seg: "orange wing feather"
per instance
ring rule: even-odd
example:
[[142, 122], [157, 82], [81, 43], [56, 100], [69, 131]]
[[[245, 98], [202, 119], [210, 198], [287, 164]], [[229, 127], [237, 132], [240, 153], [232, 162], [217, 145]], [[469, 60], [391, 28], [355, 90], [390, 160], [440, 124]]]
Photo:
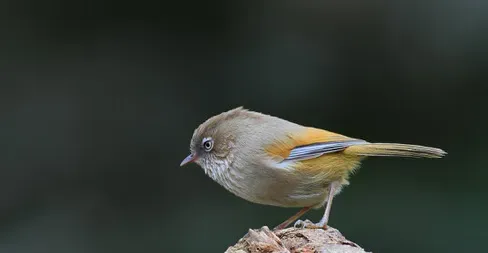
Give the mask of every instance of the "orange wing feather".
[[287, 134], [285, 138], [278, 140], [266, 149], [267, 152], [274, 157], [278, 157], [284, 159], [288, 157], [292, 149], [299, 146], [308, 145], [316, 143], [325, 142], [335, 141], [352, 140], [352, 138], [328, 131], [311, 127], [306, 127], [303, 131], [295, 133], [291, 133]]

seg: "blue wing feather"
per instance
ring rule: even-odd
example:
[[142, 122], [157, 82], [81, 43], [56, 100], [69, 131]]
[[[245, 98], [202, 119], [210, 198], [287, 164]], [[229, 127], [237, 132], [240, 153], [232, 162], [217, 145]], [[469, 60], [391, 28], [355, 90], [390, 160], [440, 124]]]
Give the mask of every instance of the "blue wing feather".
[[352, 145], [365, 144], [368, 142], [361, 140], [347, 140], [345, 141], [341, 141], [323, 142], [307, 145], [295, 147], [290, 153], [289, 156], [283, 161], [298, 160], [311, 159], [325, 154], [337, 152], [341, 151]]

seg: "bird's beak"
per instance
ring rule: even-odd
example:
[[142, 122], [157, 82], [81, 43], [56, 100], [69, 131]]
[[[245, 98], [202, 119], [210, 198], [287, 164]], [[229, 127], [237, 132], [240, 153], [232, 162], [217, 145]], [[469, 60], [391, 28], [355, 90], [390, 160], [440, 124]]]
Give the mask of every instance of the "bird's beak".
[[197, 156], [193, 154], [188, 155], [181, 163], [180, 166], [183, 166], [189, 163], [194, 162], [197, 158]]

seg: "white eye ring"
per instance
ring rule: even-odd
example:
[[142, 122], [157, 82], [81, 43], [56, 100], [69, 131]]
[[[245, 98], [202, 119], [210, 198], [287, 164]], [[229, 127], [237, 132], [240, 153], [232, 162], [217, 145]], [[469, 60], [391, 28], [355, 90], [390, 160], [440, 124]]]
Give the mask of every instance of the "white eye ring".
[[208, 152], [212, 150], [214, 143], [213, 139], [209, 137], [205, 138], [204, 138], [202, 142], [202, 146], [204, 149], [204, 150]]

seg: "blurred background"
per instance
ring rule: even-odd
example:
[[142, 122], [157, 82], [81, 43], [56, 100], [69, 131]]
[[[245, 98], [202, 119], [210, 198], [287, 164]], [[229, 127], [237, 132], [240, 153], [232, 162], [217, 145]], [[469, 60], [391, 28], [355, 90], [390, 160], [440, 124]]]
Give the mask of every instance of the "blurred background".
[[[376, 142], [400, 142], [442, 147], [449, 155], [442, 160], [368, 159], [334, 203], [329, 224], [366, 249], [376, 252], [451, 252], [486, 251], [488, 219], [488, 161], [484, 158], [488, 140], [488, 1], [241, 1], [164, 2], [160, 1], [21, 1], [5, 0], [0, 3], [0, 100], [0, 252], [13, 253], [36, 252], [222, 252], [252, 228], [277, 225], [298, 210], [252, 204], [234, 196], [215, 183], [196, 165], [180, 168], [179, 164], [189, 151], [189, 142], [194, 129], [208, 117], [238, 106], [278, 116], [304, 125], [313, 126]], [[323, 213], [319, 210], [310, 212], [305, 218], [318, 221]]]

